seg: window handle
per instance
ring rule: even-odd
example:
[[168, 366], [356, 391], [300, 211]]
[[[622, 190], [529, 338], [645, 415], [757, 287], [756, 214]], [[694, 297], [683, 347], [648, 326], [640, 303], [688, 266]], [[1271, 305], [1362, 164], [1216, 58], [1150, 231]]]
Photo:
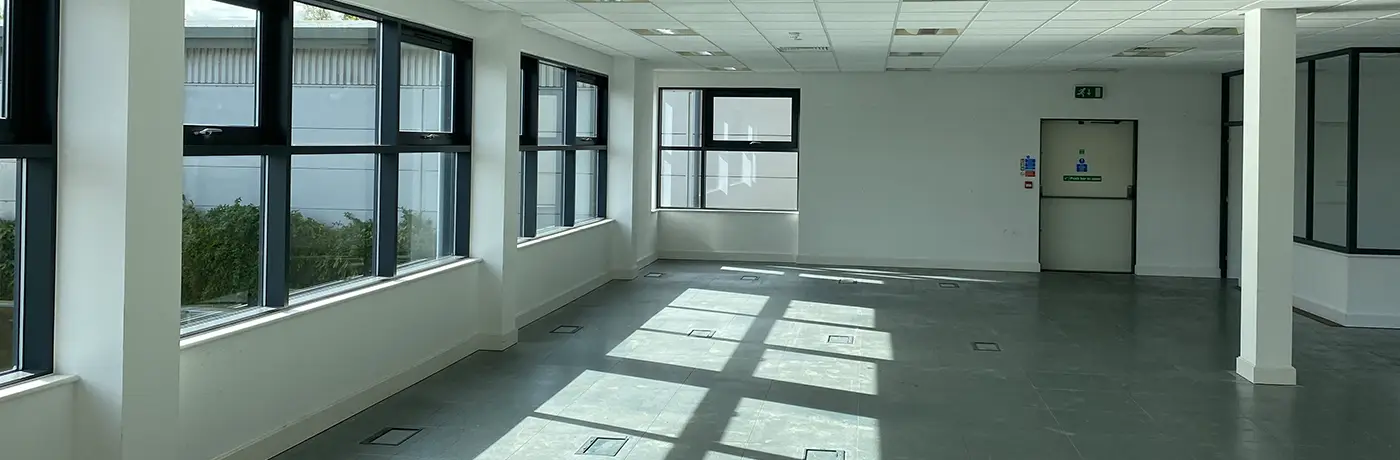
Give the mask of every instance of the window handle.
[[427, 140], [436, 139], [440, 137], [441, 136], [440, 134], [430, 133], [425, 133], [427, 134], [422, 134], [420, 137]]
[[756, 145], [760, 143], [759, 141], [752, 141], [748, 144], [751, 145]]
[[196, 130], [191, 134], [199, 136], [209, 137], [215, 134], [219, 134], [223, 132], [223, 130], [219, 128], [210, 127], [206, 127], [201, 129]]

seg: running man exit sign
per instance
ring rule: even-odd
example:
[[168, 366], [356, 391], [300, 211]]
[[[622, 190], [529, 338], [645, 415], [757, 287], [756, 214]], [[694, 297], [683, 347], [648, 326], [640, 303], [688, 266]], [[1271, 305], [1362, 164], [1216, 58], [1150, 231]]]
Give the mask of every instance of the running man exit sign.
[[1075, 86], [1075, 99], [1102, 99], [1104, 91], [1102, 86]]

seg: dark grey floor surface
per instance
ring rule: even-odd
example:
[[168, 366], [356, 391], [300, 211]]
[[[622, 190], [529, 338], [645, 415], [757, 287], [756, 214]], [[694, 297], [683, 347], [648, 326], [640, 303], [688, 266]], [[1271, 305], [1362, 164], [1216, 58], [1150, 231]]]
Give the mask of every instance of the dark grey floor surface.
[[[1336, 328], [1294, 315], [1297, 387], [1252, 386], [1231, 374], [1238, 347], [1238, 292], [1219, 281], [1061, 273], [1030, 274], [662, 261], [646, 269], [665, 276], [610, 283], [520, 331], [520, 343], [504, 352], [479, 352], [279, 456], [275, 460], [510, 460], [607, 459], [651, 460], [802, 459], [822, 460], [1055, 459], [1116, 460], [1195, 459], [1400, 459], [1400, 331]], [[422, 430], [397, 447], [361, 443], [388, 426]], [[582, 326], [575, 334], [550, 333], [559, 325]], [[993, 343], [1000, 351], [975, 351], [973, 342]], [[612, 456], [580, 454], [589, 446]]]

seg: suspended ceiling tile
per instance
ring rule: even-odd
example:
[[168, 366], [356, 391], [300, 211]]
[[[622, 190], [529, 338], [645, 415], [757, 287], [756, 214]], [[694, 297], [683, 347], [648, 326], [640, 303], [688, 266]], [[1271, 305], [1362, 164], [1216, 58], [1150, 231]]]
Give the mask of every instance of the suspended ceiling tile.
[[677, 20], [688, 24], [697, 22], [701, 23], [724, 22], [738, 22], [747, 23], [748, 19], [741, 14], [737, 13], [674, 13], [670, 15]]
[[981, 11], [988, 2], [978, 1], [928, 1], [926, 2], [905, 2], [900, 5], [899, 10], [902, 13], [935, 13], [958, 12], [973, 13]]
[[1138, 0], [1131, 0], [1127, 1], [1079, 1], [1067, 8], [1067, 11], [1144, 11], [1159, 5], [1164, 2], [1157, 0], [1146, 1]]
[[909, 12], [901, 10], [896, 19], [902, 22], [909, 21], [971, 21], [976, 17], [977, 13], [923, 13]]
[[1055, 0], [1035, 1], [1013, 0], [1011, 1], [993, 1], [986, 4], [982, 10], [983, 12], [1006, 11], [1060, 11], [1066, 9], [1075, 2], [1068, 0]]
[[983, 20], [996, 21], [1029, 20], [1045, 22], [1058, 14], [1052, 11], [1026, 11], [1014, 12], [1010, 11], [1000, 12], [992, 12], [984, 11], [977, 15], [974, 21], [985, 21]]
[[578, 4], [583, 8], [605, 16], [609, 14], [665, 14], [662, 10], [656, 6], [650, 3], [633, 3], [611, 2], [609, 3], [590, 3]]
[[892, 15], [899, 10], [900, 4], [896, 2], [883, 3], [861, 2], [840, 3], [828, 2], [816, 4], [822, 14], [871, 13], [887, 13]]
[[815, 3], [807, 2], [772, 2], [750, 3], [736, 3], [737, 8], [745, 14], [817, 14], [817, 8]]
[[889, 23], [895, 21], [896, 15], [892, 12], [856, 13], [824, 13], [821, 15], [823, 22], [884, 22]]
[[731, 3], [726, 2], [720, 3], [690, 3], [656, 3], [656, 6], [668, 13], [674, 14], [678, 13], [697, 14], [730, 13], [738, 14], [739, 10]]

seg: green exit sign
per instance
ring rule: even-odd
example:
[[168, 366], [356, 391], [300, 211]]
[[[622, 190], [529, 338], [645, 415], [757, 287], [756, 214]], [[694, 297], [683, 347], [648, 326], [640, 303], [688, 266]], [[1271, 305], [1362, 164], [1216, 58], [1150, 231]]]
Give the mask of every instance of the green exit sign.
[[1102, 99], [1104, 92], [1102, 86], [1075, 86], [1075, 98], [1080, 99]]

